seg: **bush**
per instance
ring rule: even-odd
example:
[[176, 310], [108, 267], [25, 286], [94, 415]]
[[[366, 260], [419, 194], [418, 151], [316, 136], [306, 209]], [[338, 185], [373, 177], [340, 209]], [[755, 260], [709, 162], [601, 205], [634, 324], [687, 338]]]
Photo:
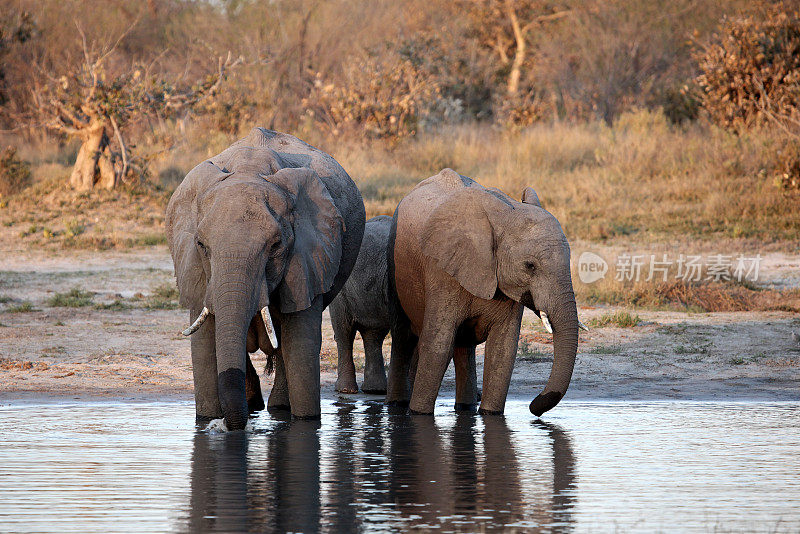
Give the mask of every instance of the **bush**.
[[166, 283], [155, 287], [152, 289], [152, 293], [145, 303], [145, 307], [148, 309], [163, 309], [170, 310], [179, 308], [178, 302], [179, 294], [177, 288], [171, 284]]
[[441, 91], [435, 79], [422, 70], [412, 57], [391, 50], [383, 54], [369, 54], [361, 60], [355, 59], [346, 62], [345, 75], [346, 82], [338, 85], [317, 76], [311, 95], [303, 103], [311, 117], [334, 135], [358, 132], [368, 137], [395, 139], [414, 135]]
[[697, 54], [701, 74], [696, 79], [702, 90], [702, 105], [713, 121], [721, 126], [739, 133], [751, 126], [769, 124], [796, 131], [800, 126], [800, 13], [781, 2], [774, 4], [763, 2], [761, 11], [764, 16], [724, 19], [711, 43]]
[[593, 327], [603, 327], [609, 325], [613, 325], [622, 328], [628, 328], [637, 326], [641, 321], [640, 317], [636, 314], [632, 314], [626, 311], [619, 311], [615, 313], [605, 313], [600, 317], [590, 321], [590, 325]]
[[72, 308], [89, 306], [93, 304], [93, 293], [79, 288], [72, 288], [69, 292], [63, 293], [57, 293], [48, 300], [48, 305], [52, 307], [68, 307]]
[[778, 153], [776, 158], [777, 172], [777, 180], [778, 185], [785, 189], [800, 190], [800, 139], [795, 138], [788, 140]]
[[30, 165], [16, 156], [16, 148], [9, 146], [0, 155], [0, 197], [12, 195], [20, 191], [29, 185], [31, 177]]

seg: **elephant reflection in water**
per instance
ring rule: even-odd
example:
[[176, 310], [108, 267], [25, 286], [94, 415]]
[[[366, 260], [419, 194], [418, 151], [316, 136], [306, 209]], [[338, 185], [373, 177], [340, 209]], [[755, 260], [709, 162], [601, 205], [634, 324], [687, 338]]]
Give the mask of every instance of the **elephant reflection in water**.
[[314, 532], [320, 529], [320, 420], [298, 420], [280, 423], [269, 433], [266, 452], [263, 445], [264, 436], [237, 432], [212, 435], [200, 432], [195, 435], [192, 459], [191, 486], [192, 491], [188, 530], [192, 532], [246, 532], [256, 530]]
[[[506, 530], [513, 530], [513, 525], [518, 523], [520, 531], [534, 531], [538, 528], [549, 531], [571, 531], [573, 498], [569, 490], [575, 486], [575, 462], [569, 437], [558, 426], [538, 421], [533, 424], [547, 433], [552, 445], [553, 485], [545, 491], [538, 491], [542, 486], [526, 489], [520, 478], [521, 471], [511, 433], [502, 415], [480, 418], [472, 414], [459, 414], [453, 427], [446, 431], [440, 429], [433, 418], [416, 416], [397, 418], [390, 423], [390, 501], [397, 503], [403, 516], [413, 518], [403, 526], [415, 528], [436, 527], [457, 531], [506, 526]], [[476, 428], [476, 422], [482, 420], [484, 429]]]
[[550, 477], [550, 466], [520, 465], [511, 432], [503, 416], [482, 417], [460, 413], [451, 428], [441, 428], [433, 418], [407, 415], [387, 416], [381, 403], [364, 405], [342, 404], [334, 417], [335, 427], [321, 430], [320, 422], [299, 420], [279, 423], [266, 434], [249, 435], [241, 432], [220, 435], [196, 434], [192, 463], [192, 495], [188, 531], [353, 531], [379, 527], [396, 529], [435, 527], [459, 531], [518, 525], [520, 530], [571, 531], [575, 461], [569, 437], [558, 426], [537, 421], [530, 424], [539, 432], [546, 434], [552, 447], [552, 480], [543, 484], [542, 477]]

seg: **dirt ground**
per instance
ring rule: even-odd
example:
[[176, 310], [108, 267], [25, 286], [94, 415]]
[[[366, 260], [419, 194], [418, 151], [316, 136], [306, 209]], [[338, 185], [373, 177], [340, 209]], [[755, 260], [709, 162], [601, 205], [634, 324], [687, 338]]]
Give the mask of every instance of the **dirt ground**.
[[[0, 401], [45, 397], [128, 399], [191, 398], [192, 382], [189, 341], [178, 333], [186, 325], [189, 315], [172, 300], [151, 301], [152, 294], [174, 285], [171, 260], [164, 245], [121, 251], [88, 251], [4, 250], [0, 260], [0, 395]], [[567, 399], [687, 399], [800, 400], [800, 345], [792, 339], [792, 331], [800, 332], [800, 318], [789, 312], [690, 313], [634, 310], [642, 320], [635, 328], [598, 327], [581, 334], [577, 364]], [[547, 379], [552, 361], [552, 340], [532, 313], [525, 312], [519, 352], [509, 396], [529, 398], [539, 392]], [[764, 279], [773, 286], [797, 286], [800, 257], [776, 252], [763, 262]], [[323, 395], [332, 396], [336, 374], [336, 349], [327, 311], [323, 323], [322, 369]], [[91, 292], [90, 302], [78, 307], [55, 307], [52, 297], [76, 288]], [[585, 323], [615, 309], [600, 306], [580, 308], [580, 316]], [[363, 368], [363, 348], [357, 338], [356, 351], [359, 366]], [[453, 390], [452, 367], [446, 377], [443, 390]], [[262, 378], [265, 395], [271, 387], [271, 377]], [[263, 368], [264, 355], [254, 354], [257, 368]], [[388, 357], [390, 340], [386, 340], [383, 353]]]

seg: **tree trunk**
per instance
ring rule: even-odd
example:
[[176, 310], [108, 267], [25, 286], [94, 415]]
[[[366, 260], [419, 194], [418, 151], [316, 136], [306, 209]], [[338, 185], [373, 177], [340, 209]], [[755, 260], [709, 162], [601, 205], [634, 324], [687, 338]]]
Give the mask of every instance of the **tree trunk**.
[[116, 176], [109, 144], [109, 139], [104, 126], [100, 125], [89, 129], [79, 150], [77, 157], [70, 179], [70, 185], [77, 190], [86, 191], [95, 188], [113, 189], [116, 183]]
[[517, 95], [519, 88], [519, 83], [521, 75], [521, 70], [525, 60], [526, 52], [526, 45], [525, 36], [518, 19], [515, 9], [510, 1], [506, 0], [506, 13], [511, 23], [515, 41], [515, 52], [511, 67], [507, 84], [507, 92], [509, 97], [513, 97]]

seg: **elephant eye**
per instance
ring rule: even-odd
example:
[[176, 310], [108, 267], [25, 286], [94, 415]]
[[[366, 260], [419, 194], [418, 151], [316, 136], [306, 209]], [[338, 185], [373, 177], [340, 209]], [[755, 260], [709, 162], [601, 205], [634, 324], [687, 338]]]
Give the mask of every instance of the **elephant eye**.
[[525, 268], [530, 271], [534, 271], [535, 269], [535, 265], [533, 262], [529, 261], [528, 261], [526, 262], [525, 263]]
[[207, 247], [199, 240], [197, 240], [197, 244], [203, 252], [207, 252]]

